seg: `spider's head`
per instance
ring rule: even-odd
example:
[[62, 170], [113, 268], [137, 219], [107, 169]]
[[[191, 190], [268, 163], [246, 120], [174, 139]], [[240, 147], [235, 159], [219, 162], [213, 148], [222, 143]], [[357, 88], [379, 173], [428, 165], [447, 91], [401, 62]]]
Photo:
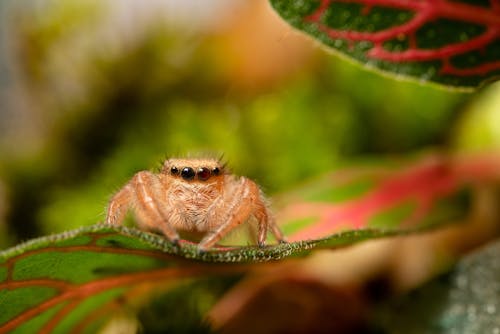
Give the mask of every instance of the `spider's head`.
[[165, 162], [162, 169], [162, 173], [177, 177], [186, 181], [200, 181], [204, 182], [221, 175], [224, 173], [224, 165], [222, 165], [218, 159], [196, 159], [192, 158], [190, 159], [170, 159]]

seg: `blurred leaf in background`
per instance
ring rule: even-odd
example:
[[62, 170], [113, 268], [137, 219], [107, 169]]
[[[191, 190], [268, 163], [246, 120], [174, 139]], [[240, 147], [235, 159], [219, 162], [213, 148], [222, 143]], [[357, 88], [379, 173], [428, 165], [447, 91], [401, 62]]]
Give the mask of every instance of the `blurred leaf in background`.
[[500, 146], [500, 115], [499, 111], [500, 101], [500, 83], [496, 82], [485, 88], [473, 99], [469, 105], [464, 107], [464, 111], [455, 126], [452, 136], [452, 144], [455, 149], [463, 151], [473, 152], [489, 150], [492, 151], [497, 150]]

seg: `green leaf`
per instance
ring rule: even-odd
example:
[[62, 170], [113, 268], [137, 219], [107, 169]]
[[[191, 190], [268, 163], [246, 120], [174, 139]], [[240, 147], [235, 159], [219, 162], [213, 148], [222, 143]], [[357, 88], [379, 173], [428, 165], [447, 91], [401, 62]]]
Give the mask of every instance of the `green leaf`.
[[468, 191], [469, 186], [481, 181], [496, 182], [500, 179], [500, 160], [493, 155], [473, 155], [453, 158], [431, 155], [420, 157], [404, 162], [400, 160], [380, 159], [365, 166], [359, 166], [342, 169], [322, 177], [282, 196], [276, 198], [276, 204], [281, 207], [278, 213], [279, 220], [289, 240], [294, 241], [315, 240], [327, 245], [333, 241], [332, 237], [341, 232], [353, 232], [368, 231], [401, 233], [415, 228], [420, 229], [443, 223], [462, 216], [467, 207]]
[[[277, 199], [281, 224], [291, 242], [259, 248], [254, 246], [219, 246], [207, 252], [199, 253], [195, 243], [183, 239], [178, 248], [162, 236], [126, 227], [116, 227], [100, 224], [32, 240], [0, 253], [0, 332], [27, 332], [52, 331], [56, 333], [78, 332], [92, 332], [104, 324], [112, 313], [119, 311], [124, 303], [140, 300], [147, 301], [149, 295], [156, 295], [156, 291], [169, 292], [187, 279], [194, 282], [214, 276], [234, 279], [249, 271], [253, 262], [266, 262], [306, 255], [315, 249], [339, 247], [370, 239], [425, 231], [464, 218], [469, 208], [470, 186], [478, 182], [491, 182], [500, 179], [500, 161], [493, 156], [470, 156], [459, 158], [440, 158], [433, 155], [404, 162], [388, 160], [344, 169], [298, 188]], [[206, 310], [217, 298], [211, 295], [199, 309]]]
[[81, 331], [87, 332], [96, 325], [102, 325], [111, 315], [103, 310], [117, 311], [121, 306], [117, 300], [125, 300], [131, 296], [136, 298], [156, 290], [165, 291], [165, 286], [172, 288], [184, 279], [236, 273], [246, 270], [243, 266], [220, 267], [199, 262], [186, 261], [183, 257], [173, 255], [194, 256], [195, 248], [191, 245], [184, 245], [183, 250], [179, 251], [162, 237], [123, 227], [117, 228], [100, 225], [94, 225], [65, 233], [39, 238], [0, 253], [0, 333], [13, 331], [30, 333], [45, 331], [64, 333]]
[[279, 15], [294, 27], [313, 37], [331, 49], [368, 66], [399, 77], [404, 77], [467, 89], [473, 88], [500, 75], [500, 6], [494, 1], [473, 0], [465, 1], [441, 1], [437, 5], [434, 0], [410, 1], [366, 0], [269, 0]]
[[452, 271], [424, 285], [398, 301], [393, 306], [386, 314], [383, 327], [390, 333], [494, 333], [499, 330], [500, 318], [500, 250], [500, 241], [497, 241], [468, 256], [459, 262]]
[[95, 323], [101, 326], [110, 315], [102, 310], [118, 311], [120, 306], [117, 301], [140, 297], [144, 292], [137, 288], [145, 284], [149, 286], [148, 293], [155, 289], [164, 290], [165, 286], [173, 288], [185, 279], [199, 279], [211, 276], [237, 275], [249, 269], [246, 265], [225, 265], [209, 264], [198, 261], [186, 261], [186, 258], [197, 258], [198, 260], [228, 262], [265, 261], [304, 254], [313, 248], [337, 246], [371, 238], [399, 234], [395, 231], [366, 230], [346, 232], [323, 240], [303, 241], [261, 249], [254, 247], [244, 247], [225, 250], [219, 249], [198, 255], [195, 245], [184, 243], [179, 250], [162, 237], [123, 227], [114, 228], [102, 225], [94, 225], [65, 233], [36, 239], [0, 254], [1, 279], [0, 284], [0, 332], [11, 332], [30, 333], [52, 330], [56, 333], [66, 333], [89, 328]]

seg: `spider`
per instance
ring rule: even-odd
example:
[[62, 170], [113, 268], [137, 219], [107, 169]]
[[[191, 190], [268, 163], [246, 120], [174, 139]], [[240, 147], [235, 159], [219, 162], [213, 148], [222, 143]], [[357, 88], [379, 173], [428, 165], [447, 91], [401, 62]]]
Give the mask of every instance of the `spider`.
[[179, 231], [202, 237], [197, 247], [199, 251], [206, 251], [212, 247], [231, 230], [255, 217], [257, 224], [257, 242], [260, 247], [264, 247], [268, 229], [280, 243], [287, 242], [271, 213], [268, 203], [258, 185], [250, 179], [233, 175], [217, 159], [191, 159], [168, 159], [164, 163], [160, 173], [156, 174], [149, 171], [141, 171], [134, 175], [128, 183], [111, 198], [107, 211], [106, 224], [121, 224], [129, 208], [133, 208], [139, 228], [148, 231], [159, 232], [177, 245], [179, 241]]

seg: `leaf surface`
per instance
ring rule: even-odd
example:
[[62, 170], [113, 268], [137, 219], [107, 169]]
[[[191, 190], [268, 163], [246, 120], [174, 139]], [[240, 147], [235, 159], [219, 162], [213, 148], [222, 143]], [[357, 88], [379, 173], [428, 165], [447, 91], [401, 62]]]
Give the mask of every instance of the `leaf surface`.
[[[243, 267], [221, 267], [198, 262], [188, 261], [182, 257], [174, 255], [179, 250], [159, 236], [124, 227], [115, 228], [103, 225], [95, 225], [60, 234], [37, 239], [0, 253], [0, 332], [49, 332], [62, 333], [93, 332], [95, 324], [101, 325], [109, 316], [109, 311], [118, 310], [122, 306], [119, 301], [147, 294], [152, 290], [172, 286], [186, 278], [203, 277], [216, 273], [220, 275], [242, 271]], [[186, 254], [195, 247], [187, 247]]]
[[279, 15], [294, 27], [304, 32], [333, 50], [370, 67], [395, 75], [467, 89], [473, 88], [500, 75], [500, 3], [496, 0], [487, 1], [479, 0], [458, 1], [436, 0], [404, 1], [392, 0], [270, 0], [271, 4]]

